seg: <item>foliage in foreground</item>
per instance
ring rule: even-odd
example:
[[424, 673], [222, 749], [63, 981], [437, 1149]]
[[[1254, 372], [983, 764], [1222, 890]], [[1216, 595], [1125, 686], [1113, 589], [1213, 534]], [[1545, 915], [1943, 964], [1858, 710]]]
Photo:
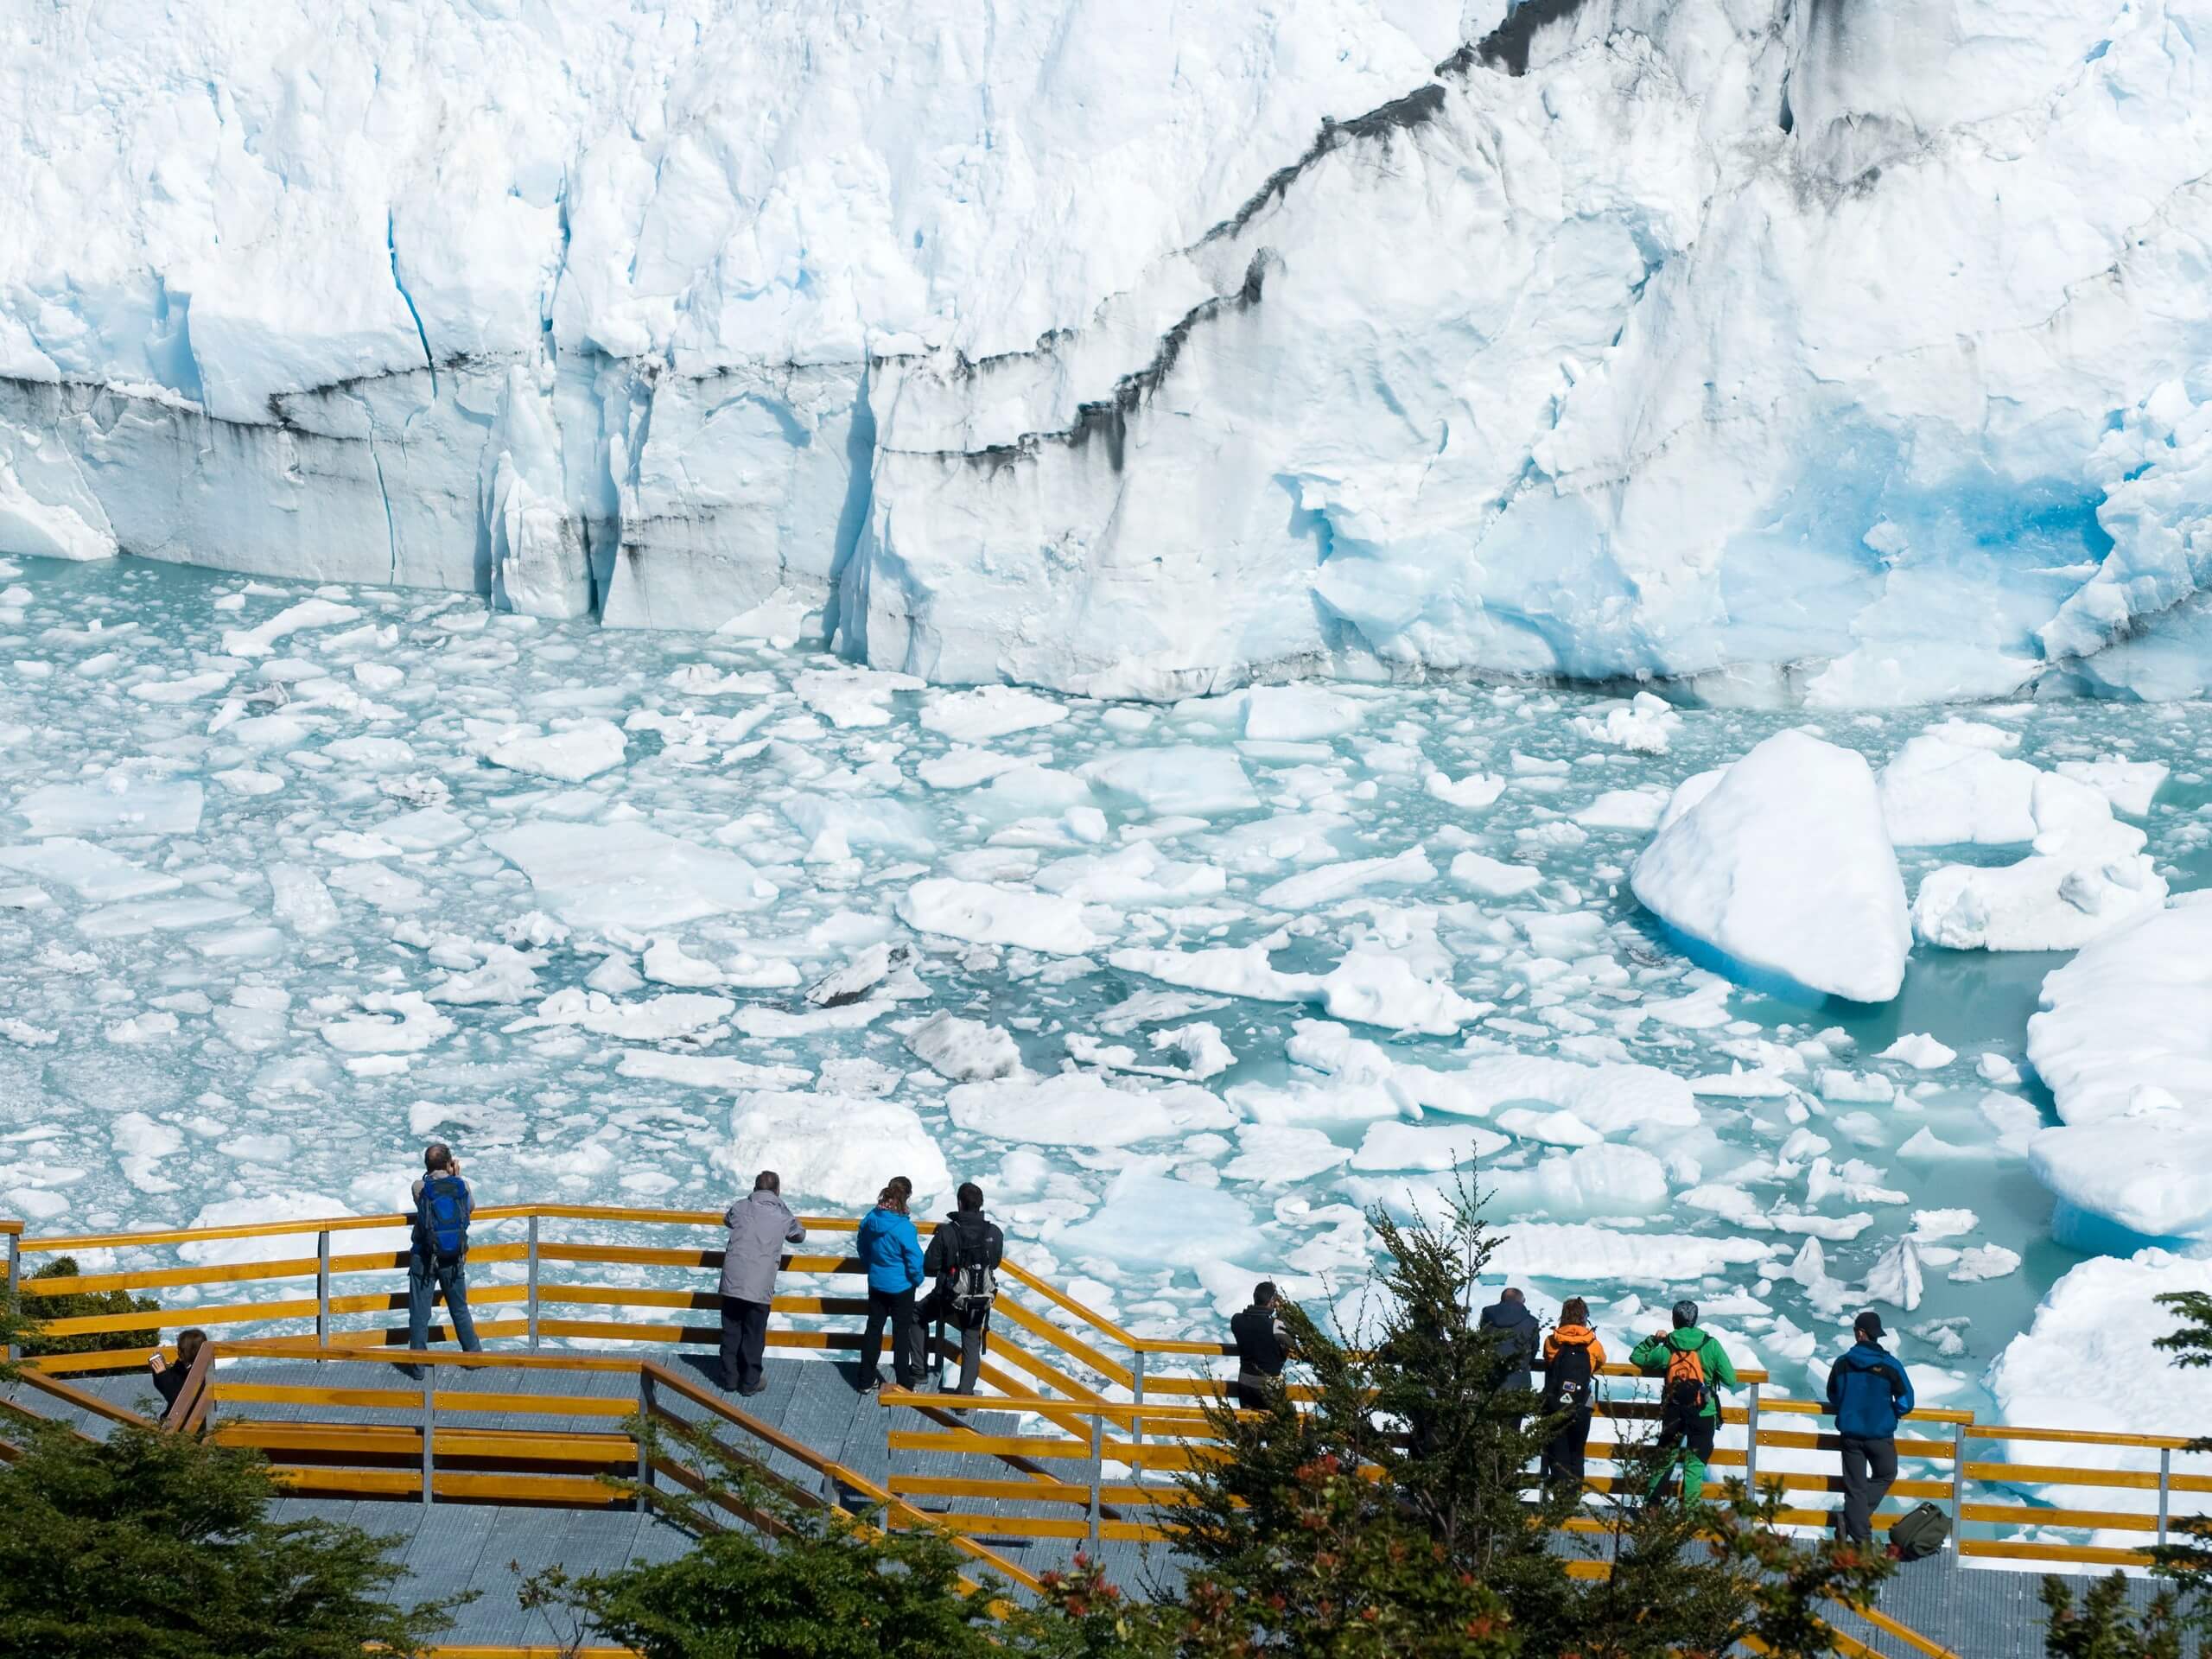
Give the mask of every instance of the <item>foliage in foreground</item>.
[[258, 1458], [183, 1437], [127, 1427], [100, 1445], [47, 1426], [32, 1433], [20, 1459], [0, 1472], [0, 1659], [359, 1659], [364, 1643], [378, 1643], [402, 1655], [415, 1653], [451, 1621], [427, 1605], [402, 1611], [385, 1599], [402, 1572], [387, 1554], [392, 1541], [327, 1522], [272, 1522], [266, 1512], [272, 1489]]
[[[35, 1323], [27, 1323], [18, 1340], [24, 1357], [154, 1347], [161, 1342], [159, 1330], [154, 1327], [48, 1337], [38, 1334]], [[35, 1299], [40, 1322], [80, 1317], [158, 1311], [159, 1300], [120, 1289], [106, 1292], [73, 1292]], [[64, 1255], [46, 1264], [29, 1275], [32, 1281], [78, 1276], [81, 1270], [76, 1259]]]
[[[1009, 1609], [973, 1560], [937, 1535], [883, 1534], [765, 1481], [747, 1459], [703, 1431], [654, 1433], [656, 1452], [676, 1451], [690, 1480], [652, 1495], [699, 1540], [682, 1560], [582, 1577], [541, 1573], [524, 1592], [564, 1642], [618, 1641], [653, 1659], [1030, 1656], [1043, 1659], [1250, 1659], [1289, 1652], [1315, 1659], [1682, 1659], [1757, 1641], [1782, 1659], [1819, 1659], [1836, 1649], [1821, 1615], [1832, 1599], [1863, 1603], [1891, 1568], [1885, 1556], [1833, 1541], [1802, 1548], [1779, 1529], [1780, 1488], [1754, 1497], [1732, 1483], [1717, 1500], [1684, 1507], [1666, 1492], [1667, 1458], [1648, 1445], [1628, 1444], [1613, 1496], [1597, 1510], [1577, 1491], [1532, 1491], [1525, 1471], [1552, 1431], [1533, 1394], [1504, 1392], [1495, 1339], [1471, 1322], [1478, 1277], [1496, 1245], [1465, 1194], [1446, 1223], [1402, 1227], [1380, 1212], [1373, 1217], [1389, 1257], [1374, 1300], [1389, 1311], [1364, 1351], [1289, 1306], [1282, 1313], [1318, 1398], [1302, 1410], [1275, 1389], [1264, 1413], [1214, 1414], [1227, 1456], [1182, 1477], [1185, 1581], [1135, 1603], [1079, 1557], [1074, 1572], [1050, 1577], [1038, 1606]], [[1615, 1564], [1610, 1579], [1577, 1575], [1572, 1567], [1601, 1554]], [[1600, 1419], [1600, 1431], [1631, 1441], [1636, 1419]], [[1596, 1529], [1561, 1536], [1570, 1516]]]

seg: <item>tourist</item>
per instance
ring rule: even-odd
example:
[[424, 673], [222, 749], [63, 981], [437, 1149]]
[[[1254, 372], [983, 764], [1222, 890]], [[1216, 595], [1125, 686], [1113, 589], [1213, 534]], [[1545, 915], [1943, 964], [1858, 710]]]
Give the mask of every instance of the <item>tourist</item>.
[[863, 1393], [880, 1387], [881, 1342], [887, 1315], [891, 1324], [894, 1377], [899, 1388], [911, 1389], [917, 1385], [923, 1364], [915, 1297], [925, 1278], [925, 1257], [917, 1230], [906, 1211], [913, 1186], [904, 1176], [893, 1178], [880, 1193], [876, 1205], [861, 1223], [857, 1235], [857, 1254], [867, 1272], [868, 1313], [861, 1347]]
[[1872, 1541], [1872, 1517], [1886, 1497], [1898, 1470], [1895, 1436], [1897, 1421], [1914, 1409], [1914, 1392], [1903, 1364], [1880, 1345], [1885, 1329], [1878, 1313], [1862, 1312], [1853, 1324], [1854, 1345], [1833, 1363], [1827, 1380], [1826, 1400], [1836, 1421], [1845, 1500], [1840, 1514], [1843, 1535], [1863, 1545]]
[[[424, 1150], [425, 1173], [411, 1187], [414, 1211], [409, 1262], [409, 1351], [422, 1352], [429, 1346], [432, 1309], [442, 1296], [454, 1336], [466, 1353], [481, 1351], [467, 1302], [466, 1262], [474, 1194], [461, 1174], [461, 1164], [444, 1142], [431, 1142]], [[409, 1365], [408, 1374], [420, 1376], [420, 1367]]]
[[1266, 1387], [1280, 1379], [1287, 1357], [1287, 1336], [1277, 1313], [1277, 1288], [1272, 1282], [1263, 1281], [1254, 1287], [1250, 1306], [1230, 1319], [1230, 1332], [1238, 1362], [1238, 1373], [1232, 1389], [1238, 1407], [1248, 1409], [1263, 1409], [1267, 1404]]
[[157, 1350], [148, 1363], [155, 1387], [163, 1403], [162, 1421], [167, 1425], [181, 1395], [192, 1367], [207, 1340], [205, 1331], [194, 1326], [179, 1332], [175, 1344], [177, 1357], [175, 1364], [169, 1364]]
[[963, 1183], [957, 1191], [957, 1207], [935, 1230], [925, 1256], [925, 1274], [938, 1281], [931, 1304], [933, 1314], [961, 1333], [960, 1382], [955, 1392], [971, 1395], [976, 1392], [1003, 1250], [1003, 1232], [984, 1215], [982, 1191], [974, 1183]]
[[780, 1180], [775, 1171], [759, 1173], [752, 1193], [728, 1207], [723, 1218], [728, 1230], [720, 1285], [721, 1302], [721, 1362], [722, 1387], [745, 1395], [755, 1395], [765, 1390], [764, 1357], [767, 1322], [785, 1244], [803, 1241], [805, 1230], [780, 1197]]
[[1687, 1503], [1700, 1500], [1719, 1419], [1719, 1389], [1739, 1386], [1731, 1362], [1719, 1343], [1697, 1326], [1699, 1310], [1694, 1300], [1677, 1301], [1672, 1311], [1672, 1332], [1655, 1333], [1634, 1349], [1630, 1363], [1645, 1370], [1663, 1370], [1659, 1448], [1671, 1453], [1659, 1470], [1651, 1491], [1658, 1492], [1679, 1465], [1682, 1471], [1682, 1497]]
[[1546, 1418], [1560, 1422], [1541, 1455], [1541, 1475], [1545, 1485], [1565, 1484], [1580, 1489], [1585, 1480], [1585, 1454], [1596, 1400], [1597, 1379], [1606, 1360], [1605, 1351], [1590, 1325], [1586, 1301], [1577, 1296], [1563, 1303], [1559, 1325], [1544, 1339], [1545, 1371], [1542, 1411]]
[[1497, 1332], [1492, 1351], [1496, 1364], [1496, 1386], [1501, 1389], [1527, 1391], [1533, 1389], [1533, 1367], [1539, 1348], [1540, 1325], [1526, 1306], [1523, 1291], [1510, 1286], [1500, 1293], [1500, 1300], [1482, 1311], [1478, 1324], [1478, 1331]]

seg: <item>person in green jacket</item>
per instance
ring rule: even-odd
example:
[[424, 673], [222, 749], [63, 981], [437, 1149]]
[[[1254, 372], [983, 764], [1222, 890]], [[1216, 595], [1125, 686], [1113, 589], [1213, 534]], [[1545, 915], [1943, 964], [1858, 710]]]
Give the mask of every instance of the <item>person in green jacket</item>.
[[1674, 1306], [1672, 1333], [1656, 1333], [1636, 1345], [1630, 1358], [1637, 1367], [1664, 1375], [1659, 1448], [1675, 1453], [1664, 1463], [1652, 1489], [1656, 1493], [1679, 1464], [1683, 1472], [1684, 1502], [1699, 1501], [1719, 1421], [1719, 1390], [1740, 1386], [1728, 1356], [1719, 1342], [1698, 1328], [1699, 1308], [1687, 1299]]

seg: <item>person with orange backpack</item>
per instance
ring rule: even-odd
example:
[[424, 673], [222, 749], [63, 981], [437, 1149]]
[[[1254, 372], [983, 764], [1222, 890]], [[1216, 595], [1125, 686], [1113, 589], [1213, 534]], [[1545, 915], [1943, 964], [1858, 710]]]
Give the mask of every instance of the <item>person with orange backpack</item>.
[[1585, 1479], [1585, 1453], [1596, 1400], [1597, 1378], [1606, 1361], [1605, 1351], [1590, 1325], [1586, 1301], [1576, 1296], [1563, 1304], [1559, 1325], [1545, 1338], [1543, 1354], [1545, 1371], [1541, 1412], [1547, 1419], [1559, 1419], [1561, 1424], [1542, 1451], [1540, 1477], [1545, 1485], [1567, 1484], [1580, 1490]]
[[1649, 1373], [1663, 1375], [1659, 1449], [1675, 1453], [1664, 1463], [1653, 1489], [1656, 1495], [1679, 1464], [1682, 1471], [1682, 1496], [1687, 1503], [1700, 1500], [1719, 1419], [1719, 1389], [1739, 1387], [1732, 1365], [1719, 1343], [1697, 1327], [1699, 1311], [1695, 1302], [1685, 1300], [1674, 1305], [1671, 1333], [1655, 1333], [1633, 1349], [1630, 1363]]

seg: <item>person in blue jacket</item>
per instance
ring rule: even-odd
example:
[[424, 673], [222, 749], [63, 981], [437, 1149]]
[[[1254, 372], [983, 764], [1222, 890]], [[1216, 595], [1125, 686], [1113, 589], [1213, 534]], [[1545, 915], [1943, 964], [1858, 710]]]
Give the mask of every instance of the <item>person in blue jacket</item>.
[[861, 1223], [858, 1231], [858, 1255], [867, 1271], [868, 1310], [863, 1335], [861, 1389], [865, 1392], [880, 1387], [880, 1359], [886, 1315], [891, 1323], [894, 1378], [901, 1389], [915, 1388], [924, 1366], [920, 1349], [921, 1328], [916, 1319], [916, 1292], [924, 1281], [924, 1257], [917, 1230], [907, 1213], [912, 1186], [907, 1177], [894, 1177], [880, 1193], [876, 1205]]
[[1853, 1322], [1854, 1345], [1832, 1364], [1827, 1390], [1828, 1406], [1837, 1422], [1845, 1498], [1841, 1523], [1846, 1537], [1865, 1545], [1872, 1542], [1872, 1516], [1884, 1501], [1897, 1475], [1896, 1428], [1898, 1421], [1914, 1408], [1914, 1392], [1903, 1364], [1880, 1345], [1885, 1330], [1878, 1313], [1867, 1310]]

